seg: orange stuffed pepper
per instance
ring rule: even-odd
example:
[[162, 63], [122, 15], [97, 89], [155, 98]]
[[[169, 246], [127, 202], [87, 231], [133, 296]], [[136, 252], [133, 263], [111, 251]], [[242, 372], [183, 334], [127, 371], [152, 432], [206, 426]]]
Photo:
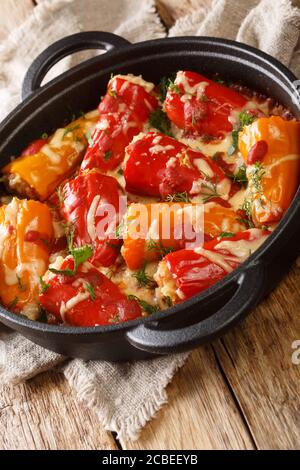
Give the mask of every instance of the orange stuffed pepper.
[[141, 268], [146, 262], [157, 261], [170, 252], [182, 249], [188, 246], [199, 245], [203, 241], [225, 234], [236, 233], [247, 228], [239, 220], [238, 214], [233, 209], [222, 206], [216, 203], [198, 204], [177, 202], [171, 203], [164, 202], [153, 204], [131, 204], [127, 211], [123, 228], [124, 242], [121, 252], [129, 269], [136, 270]]
[[74, 172], [75, 168], [81, 161], [83, 155], [88, 143], [88, 139], [95, 126], [99, 116], [99, 112], [95, 111], [85, 115], [78, 119], [70, 123], [67, 127], [58, 129], [51, 137], [34, 141], [26, 148], [20, 156], [4, 167], [2, 171], [6, 177], [6, 185], [10, 191], [15, 191], [19, 196], [24, 196], [43, 201], [47, 199], [64, 179]]
[[245, 128], [239, 135], [239, 149], [247, 166], [247, 175], [249, 183], [246, 195], [247, 210], [256, 225], [272, 223], [279, 221], [289, 206], [295, 194], [299, 184], [300, 132], [300, 123], [293, 120], [287, 121], [278, 116], [273, 116], [269, 118], [261, 118]]
[[0, 231], [1, 235], [0, 254], [0, 297], [3, 305], [17, 313], [21, 313], [31, 319], [37, 319], [39, 315], [38, 301], [40, 278], [48, 268], [49, 256], [53, 239], [53, 230], [51, 216], [49, 209], [45, 204], [37, 201], [13, 199], [9, 204], [0, 207]]

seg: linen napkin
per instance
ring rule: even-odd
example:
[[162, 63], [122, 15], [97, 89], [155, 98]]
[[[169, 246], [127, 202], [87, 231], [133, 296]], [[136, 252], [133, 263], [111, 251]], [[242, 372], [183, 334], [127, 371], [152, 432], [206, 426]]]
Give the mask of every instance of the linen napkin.
[[[177, 369], [184, 364], [188, 354], [181, 354], [132, 363], [118, 364], [101, 361], [68, 360], [57, 354], [43, 349], [4, 327], [0, 327], [0, 383], [18, 383], [29, 379], [42, 372], [55, 367], [61, 371], [82, 400], [95, 409], [104, 427], [108, 430], [116, 432], [121, 441], [137, 438], [141, 429], [167, 401], [166, 386], [172, 379]], [[22, 80], [27, 68], [36, 55], [51, 43], [62, 37], [79, 31], [92, 30], [101, 30], [114, 32], [133, 42], [167, 36], [166, 31], [157, 13], [154, 0], [46, 0], [39, 0], [32, 14], [0, 47], [0, 98], [1, 102], [0, 117], [4, 117], [19, 101]], [[289, 67], [300, 77], [300, 0], [221, 0], [207, 1], [209, 8], [203, 7], [203, 0], [199, 1], [199, 8], [177, 21], [169, 32], [169, 36], [194, 35], [204, 35], [231, 38], [255, 46], [276, 57]], [[59, 62], [48, 77], [60, 73], [84, 58], [83, 53]]]

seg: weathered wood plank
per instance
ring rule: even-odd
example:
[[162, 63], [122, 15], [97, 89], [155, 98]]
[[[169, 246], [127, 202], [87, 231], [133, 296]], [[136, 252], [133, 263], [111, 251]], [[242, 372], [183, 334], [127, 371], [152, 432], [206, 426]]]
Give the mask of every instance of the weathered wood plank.
[[4, 40], [10, 33], [14, 29], [20, 25], [32, 11], [34, 7], [34, 2], [31, 0], [1, 0], [0, 30], [0, 41]]
[[100, 450], [117, 449], [115, 442], [110, 434], [102, 428], [95, 413], [77, 400], [65, 379], [57, 373], [46, 373], [23, 385], [12, 387], [6, 387], [0, 390], [0, 449], [18, 450], [23, 449], [49, 449], [53, 450], [62, 449], [96, 449]]
[[178, 373], [168, 388], [169, 401], [167, 406], [163, 407], [157, 414], [156, 418], [146, 425], [139, 440], [135, 442], [121, 443], [125, 449], [173, 449], [177, 450], [188, 449], [253, 449], [253, 442], [233, 400], [219, 370], [211, 346], [196, 349], [189, 358], [187, 363]]
[[269, 296], [241, 326], [231, 332], [215, 345], [217, 354], [225, 374], [235, 394], [258, 448], [263, 449], [300, 449], [300, 396], [299, 392], [300, 376], [300, 365], [292, 364], [292, 343], [300, 338], [300, 318], [299, 314], [300, 296], [300, 268], [295, 265], [273, 294]]

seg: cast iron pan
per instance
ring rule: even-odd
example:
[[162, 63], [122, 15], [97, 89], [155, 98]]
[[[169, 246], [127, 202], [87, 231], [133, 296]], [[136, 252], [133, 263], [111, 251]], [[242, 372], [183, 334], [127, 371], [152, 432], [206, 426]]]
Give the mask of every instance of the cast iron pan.
[[[251, 88], [274, 98], [287, 107], [300, 119], [300, 103], [295, 98], [294, 82], [297, 78], [280, 63], [262, 52], [242, 44], [228, 40], [200, 37], [189, 37], [153, 40], [132, 45], [118, 36], [102, 32], [86, 32], [65, 38], [52, 45], [34, 61], [25, 78], [23, 88], [23, 102], [0, 125], [0, 165], [4, 166], [12, 155], [17, 155], [32, 140], [44, 132], [52, 132], [74, 113], [91, 110], [98, 105], [100, 96], [104, 94], [111, 73], [125, 73], [142, 74], [145, 79], [158, 83], [161, 77], [181, 69], [198, 71], [209, 76], [217, 72], [227, 80], [240, 81]], [[186, 350], [208, 341], [224, 333], [250, 312], [261, 299], [273, 288], [290, 264], [293, 258], [299, 254], [298, 242], [300, 230], [300, 195], [299, 190], [291, 206], [277, 228], [264, 245], [236, 270], [211, 288], [181, 304], [147, 318], [136, 320], [123, 324], [102, 327], [82, 328], [49, 325], [31, 321], [0, 308], [0, 321], [38, 344], [67, 356], [88, 359], [102, 359], [116, 361], [138, 359]], [[106, 49], [106, 54], [93, 58], [77, 66], [40, 88], [43, 79], [48, 70], [63, 57], [80, 50], [93, 48]]]

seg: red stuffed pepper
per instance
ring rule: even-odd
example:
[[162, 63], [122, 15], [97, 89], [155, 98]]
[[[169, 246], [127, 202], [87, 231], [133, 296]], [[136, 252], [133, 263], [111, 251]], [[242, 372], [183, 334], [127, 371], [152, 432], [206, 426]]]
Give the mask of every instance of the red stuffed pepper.
[[93, 255], [90, 262], [96, 266], [109, 266], [114, 263], [118, 255], [121, 242], [116, 235], [116, 229], [119, 224], [120, 198], [123, 195], [116, 179], [112, 177], [102, 174], [97, 170], [93, 170], [79, 175], [65, 184], [62, 189], [62, 212], [69, 226], [75, 247], [90, 245], [93, 249]]
[[[140, 306], [136, 300], [132, 300], [120, 291], [119, 287], [94, 267], [90, 266], [85, 268], [80, 267], [75, 275], [54, 274], [48, 271], [44, 277], [43, 286], [43, 291], [39, 297], [40, 304], [59, 321], [75, 326], [89, 326], [106, 325], [123, 322], [137, 318], [143, 314]], [[60, 265], [60, 271], [71, 270], [74, 268], [74, 262], [72, 258], [66, 258]]]
[[208, 288], [224, 277], [236, 268], [265, 241], [270, 232], [257, 229], [250, 229], [227, 238], [218, 238], [205, 243], [202, 247], [197, 248], [193, 250], [182, 250], [169, 254], [162, 260], [156, 273], [155, 278], [159, 286], [159, 292], [161, 297], [169, 297], [175, 303], [183, 301]]
[[202, 194], [205, 201], [224, 196], [227, 198], [232, 184], [223, 171], [215, 162], [198, 151], [193, 150], [184, 144], [166, 135], [154, 132], [150, 132], [139, 137], [127, 147], [124, 169], [124, 175], [126, 183], [126, 190], [133, 193], [151, 196], [164, 197], [185, 192], [189, 195], [194, 196]]
[[178, 71], [174, 84], [169, 86], [164, 104], [165, 110], [169, 118], [175, 125], [189, 133], [193, 134], [209, 136], [213, 138], [223, 137], [225, 133], [230, 132], [234, 129], [231, 120], [231, 115], [234, 110], [241, 110], [247, 103], [247, 99], [234, 90], [210, 80], [204, 76], [194, 72], [186, 71]]
[[125, 149], [135, 135], [142, 131], [150, 115], [158, 106], [158, 101], [152, 92], [154, 85], [145, 81], [139, 77], [117, 75], [110, 80], [106, 94], [99, 106], [100, 117], [95, 130], [90, 140], [89, 145], [82, 163], [82, 170], [89, 169], [97, 167], [103, 171], [113, 170], [123, 161], [125, 153]]

